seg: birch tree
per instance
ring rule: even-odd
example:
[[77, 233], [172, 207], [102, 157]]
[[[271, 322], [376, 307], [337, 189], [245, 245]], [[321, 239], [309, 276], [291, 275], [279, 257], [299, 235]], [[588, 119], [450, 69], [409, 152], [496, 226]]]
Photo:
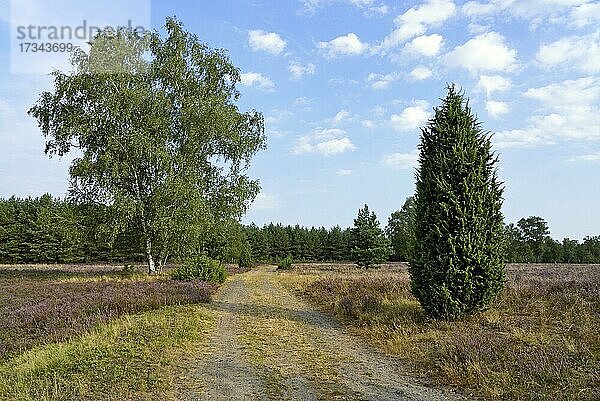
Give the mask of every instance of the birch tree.
[[253, 155], [265, 148], [264, 121], [261, 113], [255, 111], [241, 112], [236, 104], [240, 94], [236, 89], [241, 74], [223, 50], [210, 49], [194, 35], [185, 31], [179, 21], [169, 17], [165, 24], [166, 38], [155, 32], [142, 34], [124, 30], [100, 33], [92, 42], [89, 52], [78, 50], [72, 54], [72, 72], [53, 71], [54, 91], [42, 93], [28, 113], [36, 119], [46, 139], [46, 154], [61, 156], [72, 153], [75, 157], [70, 167], [70, 196], [78, 200], [109, 205], [115, 217], [115, 233], [132, 222], [140, 226], [143, 234], [149, 273], [155, 273], [172, 255], [188, 252], [210, 233], [211, 228], [223, 219], [240, 218], [259, 191], [259, 183], [246, 175]]

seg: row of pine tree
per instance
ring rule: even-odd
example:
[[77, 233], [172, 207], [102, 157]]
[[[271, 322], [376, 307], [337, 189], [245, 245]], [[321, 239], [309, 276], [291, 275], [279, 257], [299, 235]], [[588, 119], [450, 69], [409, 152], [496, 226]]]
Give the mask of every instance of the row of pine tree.
[[108, 262], [144, 260], [143, 249], [140, 238], [134, 229], [118, 235], [113, 240], [108, 240], [110, 228], [108, 210], [104, 207], [97, 205], [80, 205], [59, 199], [46, 194], [38, 198], [13, 198], [0, 200], [0, 263], [73, 263], [103, 261]]
[[[20, 198], [0, 199], [0, 263], [70, 263], [93, 262], [132, 262], [144, 260], [144, 251], [139, 227], [132, 227], [112, 237], [109, 211], [100, 205], [80, 205], [46, 195], [37, 198]], [[234, 262], [245, 252], [250, 252], [254, 261], [276, 262], [290, 255], [294, 261], [354, 261], [356, 255], [352, 254], [352, 229], [336, 227], [330, 228], [310, 228], [277, 224], [242, 226], [233, 222], [207, 241], [205, 249], [210, 256], [229, 262]], [[566, 238], [560, 242], [550, 238], [546, 221], [538, 217], [529, 217], [506, 227], [507, 251], [506, 260], [511, 262], [568, 263], [600, 263], [600, 236], [586, 237], [582, 242]], [[388, 219], [384, 233], [391, 243], [392, 250], [389, 261], [407, 261], [414, 245], [413, 224], [414, 201], [410, 196], [401, 209], [393, 213]]]

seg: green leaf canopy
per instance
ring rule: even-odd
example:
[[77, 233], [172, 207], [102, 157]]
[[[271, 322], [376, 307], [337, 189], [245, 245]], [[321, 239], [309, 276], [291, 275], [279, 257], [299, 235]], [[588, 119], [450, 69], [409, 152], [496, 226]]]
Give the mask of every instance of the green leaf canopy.
[[195, 36], [184, 31], [180, 22], [169, 17], [165, 25], [166, 37], [162, 38], [155, 32], [142, 36], [123, 30], [111, 35], [100, 34], [92, 41], [90, 52], [76, 51], [72, 56], [73, 72], [54, 71], [54, 92], [44, 92], [29, 113], [36, 118], [47, 140], [45, 153], [61, 156], [73, 151], [76, 157], [70, 166], [71, 184], [70, 195], [78, 200], [98, 202], [109, 205], [117, 211], [115, 225], [120, 226], [135, 219], [143, 229], [150, 272], [154, 270], [155, 258], [161, 265], [172, 253], [185, 253], [198, 246], [214, 224], [224, 219], [241, 217], [260, 189], [258, 183], [245, 175], [252, 157], [265, 146], [263, 115], [255, 111], [241, 112], [235, 104], [239, 97], [236, 85], [240, 80], [239, 70], [233, 65], [224, 51], [210, 49]]

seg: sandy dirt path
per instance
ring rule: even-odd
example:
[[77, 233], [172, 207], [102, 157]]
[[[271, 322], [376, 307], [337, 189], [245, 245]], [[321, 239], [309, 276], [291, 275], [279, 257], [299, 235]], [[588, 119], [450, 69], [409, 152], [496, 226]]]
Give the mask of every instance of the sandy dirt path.
[[178, 395], [181, 400], [311, 400], [414, 400], [435, 401], [464, 399], [452, 392], [428, 387], [407, 375], [398, 361], [375, 350], [337, 324], [330, 318], [316, 311], [282, 286], [273, 267], [264, 266], [243, 274], [233, 276], [222, 286], [210, 307], [217, 315], [217, 324], [206, 350], [201, 350], [197, 359], [190, 361], [189, 371], [182, 377]]

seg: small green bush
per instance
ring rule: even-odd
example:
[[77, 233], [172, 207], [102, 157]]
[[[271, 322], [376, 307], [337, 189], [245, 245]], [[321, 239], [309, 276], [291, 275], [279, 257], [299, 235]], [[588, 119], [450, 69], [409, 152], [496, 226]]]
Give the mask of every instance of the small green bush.
[[253, 260], [251, 251], [249, 247], [244, 247], [244, 248], [241, 252], [238, 258], [238, 266], [241, 268], [251, 268], [253, 264]]
[[185, 260], [183, 264], [176, 269], [171, 274], [172, 278], [176, 280], [186, 281], [189, 280], [200, 280], [219, 283], [223, 283], [227, 276], [227, 272], [224, 266], [220, 262], [209, 257], [203, 254], [199, 254]]
[[287, 270], [291, 269], [293, 261], [292, 257], [290, 256], [288, 256], [280, 261], [278, 265], [278, 269], [281, 270]]

